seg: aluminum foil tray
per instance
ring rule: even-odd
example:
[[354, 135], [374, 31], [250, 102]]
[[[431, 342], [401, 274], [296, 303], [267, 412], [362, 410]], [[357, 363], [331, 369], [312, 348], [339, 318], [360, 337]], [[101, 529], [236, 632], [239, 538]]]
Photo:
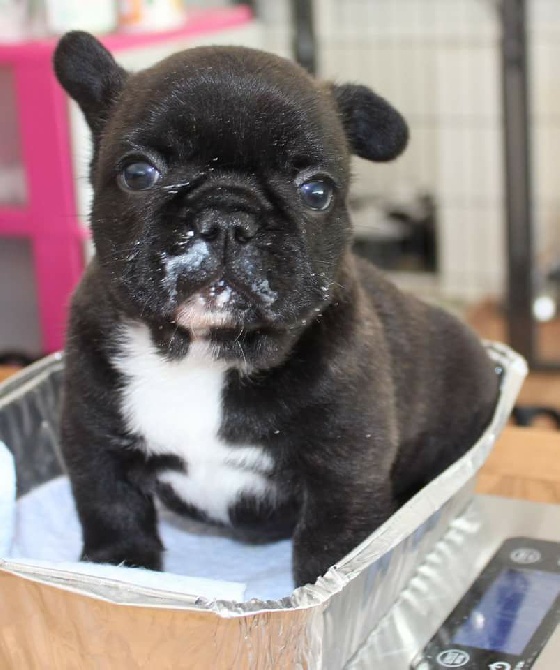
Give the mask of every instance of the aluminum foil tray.
[[[487, 350], [501, 376], [501, 392], [492, 423], [468, 453], [420, 492], [368, 538], [313, 585], [302, 587], [280, 600], [238, 602], [205, 599], [197, 595], [139, 587], [121, 580], [75, 574], [70, 570], [36, 569], [0, 557], [0, 666], [3, 670], [116, 669], [152, 668], [156, 670], [190, 668], [220, 670], [339, 669], [376, 667], [367, 661], [368, 637], [386, 618], [408, 582], [472, 500], [476, 475], [506, 422], [526, 373], [525, 361], [504, 345], [487, 343]], [[56, 354], [28, 368], [0, 386], [0, 439], [13, 451], [18, 475], [18, 496], [64, 472], [58, 453], [58, 415], [63, 357]]]

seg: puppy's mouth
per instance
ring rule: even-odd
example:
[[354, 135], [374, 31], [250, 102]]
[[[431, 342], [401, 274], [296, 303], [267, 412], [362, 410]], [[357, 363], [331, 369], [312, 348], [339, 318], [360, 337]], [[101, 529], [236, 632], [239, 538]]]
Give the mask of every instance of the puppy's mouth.
[[241, 295], [223, 278], [205, 287], [192, 296], [178, 307], [175, 314], [175, 322], [181, 327], [195, 332], [204, 332], [211, 328], [231, 328], [239, 323], [239, 312], [244, 308], [244, 301]]

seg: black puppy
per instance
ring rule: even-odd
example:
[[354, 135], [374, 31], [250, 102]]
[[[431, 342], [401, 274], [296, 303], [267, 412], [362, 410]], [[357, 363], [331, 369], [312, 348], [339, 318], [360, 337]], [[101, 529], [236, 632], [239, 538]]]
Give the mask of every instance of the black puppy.
[[399, 113], [365, 86], [319, 84], [293, 63], [275, 56], [246, 48], [199, 48], [183, 51], [138, 74], [124, 72], [100, 43], [88, 34], [75, 32], [62, 37], [55, 54], [56, 75], [67, 92], [78, 102], [93, 133], [94, 153], [90, 174], [95, 193], [91, 218], [96, 255], [74, 297], [67, 345], [62, 445], [83, 530], [83, 559], [161, 569], [163, 548], [157, 532], [154, 495], [177, 511], [237, 528], [244, 538], [261, 540], [293, 535], [295, 583], [312, 582], [378, 527], [406, 500], [461, 455], [476, 440], [491, 417], [497, 393], [495, 369], [475, 336], [448, 314], [400, 293], [379, 272], [350, 253], [351, 227], [346, 206], [351, 152], [371, 161], [387, 161], [397, 156], [407, 144], [407, 127]]

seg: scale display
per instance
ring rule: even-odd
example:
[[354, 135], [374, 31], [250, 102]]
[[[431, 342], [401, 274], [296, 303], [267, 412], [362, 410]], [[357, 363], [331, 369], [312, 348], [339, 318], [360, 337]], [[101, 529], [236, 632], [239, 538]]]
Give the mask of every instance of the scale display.
[[416, 670], [440, 670], [444, 668], [453, 668], [501, 670], [529, 670], [560, 621], [560, 543], [523, 538], [509, 538], [500, 548], [426, 647], [410, 666]]
[[498, 576], [485, 593], [466, 621], [453, 633], [452, 643], [517, 655], [521, 654], [536, 631], [545, 615], [554, 603], [560, 592], [560, 573], [550, 573], [541, 571], [505, 569]]

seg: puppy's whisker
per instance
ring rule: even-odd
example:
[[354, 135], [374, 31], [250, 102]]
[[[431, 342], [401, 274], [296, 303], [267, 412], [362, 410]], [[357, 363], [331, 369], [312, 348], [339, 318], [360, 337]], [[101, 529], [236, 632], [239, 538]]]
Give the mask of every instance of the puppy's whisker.
[[168, 354], [172, 352], [172, 345], [174, 340], [177, 335], [179, 327], [178, 323], [176, 321], [175, 324], [175, 328], [169, 339], [167, 347]]
[[179, 325], [175, 324], [175, 327], [169, 338], [167, 349], [169, 353], [171, 350], [172, 343], [177, 334], [178, 330], [178, 326]]
[[177, 194], [180, 190], [187, 188], [191, 185], [191, 182], [186, 182], [182, 183], [169, 185], [162, 187], [162, 190], [168, 193], [173, 195]]
[[238, 335], [236, 337], [234, 341], [237, 344], [242, 336], [244, 332], [244, 330], [242, 326], [241, 328]]
[[161, 187], [161, 190], [172, 195], [176, 195], [180, 191], [189, 188], [198, 183], [206, 177], [203, 173], [199, 173], [189, 180], [184, 182], [180, 182], [173, 184], [166, 185]]
[[237, 338], [235, 341], [236, 345], [237, 344], [244, 361], [246, 367], [248, 367], [246, 356], [241, 343]]
[[144, 316], [146, 309], [151, 302], [157, 299], [157, 293], [154, 291], [150, 291], [152, 292], [149, 292], [147, 297], [141, 310], [140, 315], [142, 317]]

